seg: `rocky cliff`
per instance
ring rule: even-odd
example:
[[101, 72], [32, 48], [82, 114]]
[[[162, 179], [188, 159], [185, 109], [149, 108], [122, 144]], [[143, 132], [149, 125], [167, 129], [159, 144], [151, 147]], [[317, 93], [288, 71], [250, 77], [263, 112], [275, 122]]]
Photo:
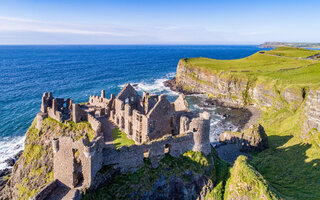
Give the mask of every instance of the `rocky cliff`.
[[177, 69], [177, 75], [174, 81], [174, 89], [187, 93], [201, 93], [206, 94], [212, 99], [226, 106], [239, 107], [243, 107], [248, 105], [252, 105], [264, 111], [268, 111], [273, 110], [274, 112], [279, 111], [282, 109], [287, 109], [295, 113], [300, 111], [300, 120], [303, 120], [302, 138], [307, 138], [307, 134], [313, 130], [320, 130], [320, 114], [319, 110], [320, 106], [320, 90], [314, 87], [279, 84], [279, 80], [272, 80], [254, 76], [245, 72], [240, 73], [231, 71], [216, 71], [214, 72], [202, 69], [194, 66], [190, 66], [186, 60], [184, 59], [179, 61]]

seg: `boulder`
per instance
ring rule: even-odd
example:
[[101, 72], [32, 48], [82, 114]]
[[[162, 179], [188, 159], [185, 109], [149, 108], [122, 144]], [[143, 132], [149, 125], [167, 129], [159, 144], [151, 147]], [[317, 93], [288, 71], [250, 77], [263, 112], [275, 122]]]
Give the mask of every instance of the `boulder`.
[[232, 132], [228, 131], [221, 134], [219, 138], [219, 142], [232, 144], [235, 143], [241, 151], [246, 152], [259, 152], [269, 147], [268, 142], [268, 138], [262, 125], [252, 125], [242, 133], [236, 132]]

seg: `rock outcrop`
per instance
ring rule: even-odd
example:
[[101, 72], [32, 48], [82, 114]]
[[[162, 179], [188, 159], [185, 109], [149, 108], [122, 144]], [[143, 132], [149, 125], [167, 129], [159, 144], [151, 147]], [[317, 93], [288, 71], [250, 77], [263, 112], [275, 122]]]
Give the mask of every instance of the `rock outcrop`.
[[219, 142], [226, 143], [235, 143], [241, 151], [246, 152], [259, 152], [269, 147], [268, 142], [268, 138], [263, 127], [260, 125], [252, 125], [242, 133], [236, 132], [232, 132], [228, 131], [221, 134], [219, 138]]

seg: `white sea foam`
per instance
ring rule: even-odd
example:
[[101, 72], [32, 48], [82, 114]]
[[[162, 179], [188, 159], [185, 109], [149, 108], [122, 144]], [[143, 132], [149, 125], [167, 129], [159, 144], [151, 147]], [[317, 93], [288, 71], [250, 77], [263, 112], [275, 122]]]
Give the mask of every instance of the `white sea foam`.
[[24, 149], [24, 146], [25, 136], [17, 136], [12, 138], [10, 137], [1, 138], [0, 141], [0, 170], [7, 168], [11, 168], [5, 162], [6, 159], [14, 157], [18, 152]]
[[[175, 75], [174, 73], [170, 73], [166, 75], [166, 78], [162, 78], [156, 79], [153, 81], [144, 81], [135, 83], [131, 83], [134, 88], [139, 92], [143, 92], [144, 91], [148, 92], [152, 94], [158, 94], [163, 93], [168, 95], [169, 96], [178, 96], [178, 93], [171, 90], [167, 87], [165, 87], [163, 83], [171, 78]], [[124, 87], [124, 85], [119, 85], [120, 88]]]

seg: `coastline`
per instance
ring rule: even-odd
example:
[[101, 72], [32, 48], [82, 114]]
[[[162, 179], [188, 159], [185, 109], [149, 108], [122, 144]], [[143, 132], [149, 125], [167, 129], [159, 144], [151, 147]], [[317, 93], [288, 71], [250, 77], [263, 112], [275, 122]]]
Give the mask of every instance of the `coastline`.
[[[259, 109], [252, 105], [239, 108], [227, 105], [222, 102], [208, 98], [202, 106], [204, 107], [208, 104], [215, 105], [223, 108], [218, 114], [222, 115], [225, 118], [221, 122], [222, 127], [227, 123], [231, 123], [237, 126], [237, 132], [242, 132], [247, 129], [251, 126], [258, 123], [262, 115], [262, 113]], [[238, 156], [244, 155], [251, 159], [249, 154], [241, 151], [236, 144], [223, 143], [218, 141], [214, 145], [215, 148], [220, 158], [230, 163], [234, 163]], [[168, 87], [173, 91], [187, 95], [198, 94], [200, 93], [196, 93], [187, 91], [180, 87], [176, 85], [176, 77], [171, 78], [173, 79], [168, 80], [163, 83], [166, 87]], [[215, 137], [219, 137], [221, 133]]]

